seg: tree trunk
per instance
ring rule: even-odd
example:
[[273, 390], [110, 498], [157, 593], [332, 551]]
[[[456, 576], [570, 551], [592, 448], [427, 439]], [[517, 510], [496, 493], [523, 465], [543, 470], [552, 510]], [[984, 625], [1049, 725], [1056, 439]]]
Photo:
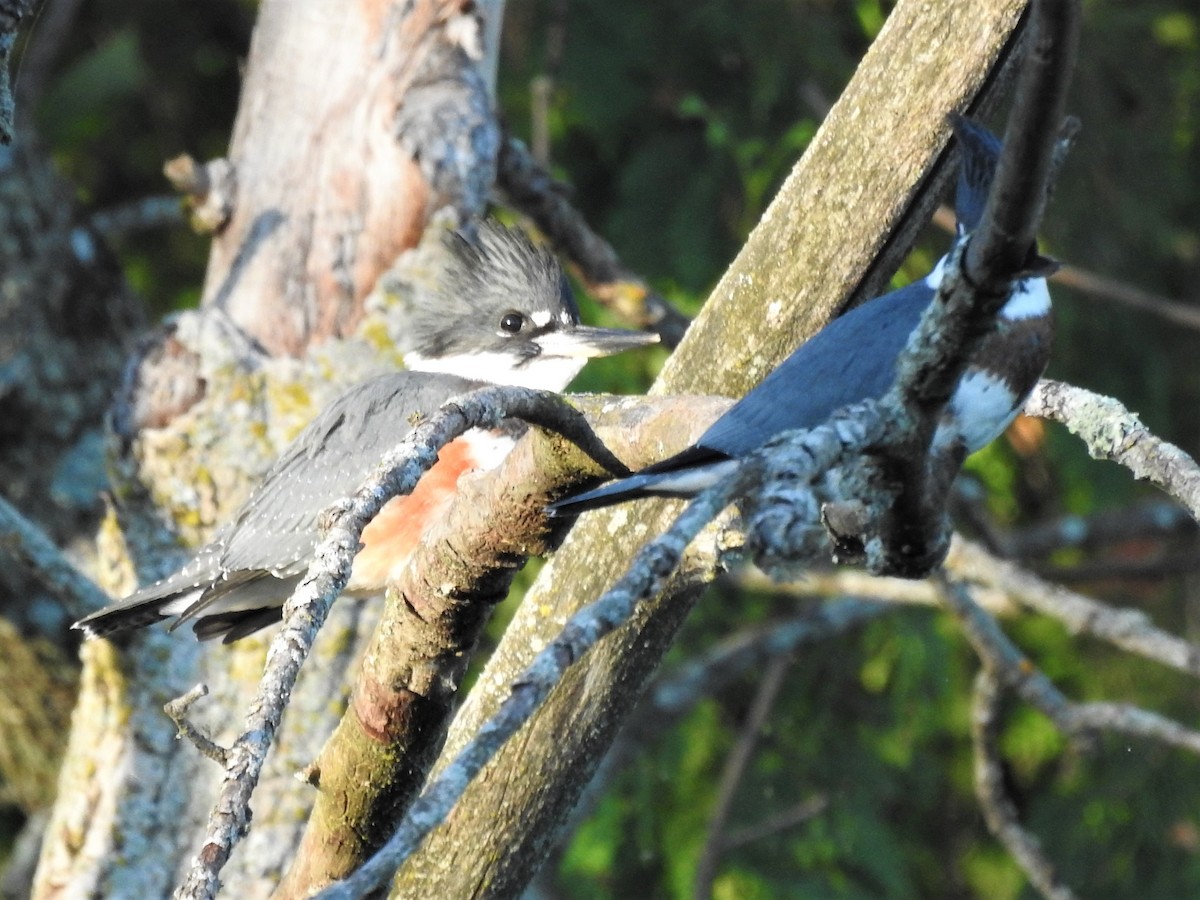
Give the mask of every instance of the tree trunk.
[[[235, 206], [214, 242], [200, 312], [183, 316], [146, 348], [116, 415], [129, 452], [117, 461], [120, 530], [106, 527], [101, 539], [115, 559], [127, 551], [143, 580], [163, 574], [181, 560], [159, 523], [165, 518], [188, 545], [199, 542], [234, 509], [277, 452], [339, 388], [396, 365], [397, 355], [383, 336], [397, 330], [387, 305], [368, 314], [364, 302], [380, 273], [416, 242], [437, 204], [451, 202], [461, 215], [480, 211], [485, 194], [477, 186], [494, 178], [494, 159], [483, 154], [458, 176], [469, 189], [457, 193], [454, 180], [434, 181], [412, 160], [426, 134], [405, 105], [408, 93], [485, 83], [462, 48], [447, 37], [456, 17], [473, 17], [473, 4], [427, 0], [403, 6], [380, 0], [351, 4], [322, 0], [269, 0], [261, 4], [230, 154], [236, 178]], [[193, 710], [193, 720], [219, 742], [230, 742], [264, 664], [265, 637], [229, 646], [195, 644], [190, 635], [153, 629], [119, 644], [93, 640], [84, 646], [84, 672], [60, 789], [38, 872], [37, 896], [168, 896], [197, 851], [221, 772], [189, 745], [177, 740], [161, 706], [201, 681], [213, 692]], [[346, 600], [337, 603], [297, 688], [255, 797], [253, 828], [223, 872], [238, 897], [267, 897], [294, 853], [314, 795], [292, 776], [311, 762], [345, 707], [348, 676], [378, 611]], [[133, 586], [127, 574], [104, 585], [118, 595]], [[421, 153], [422, 166], [437, 163], [435, 146]], [[468, 134], [487, 147], [477, 118]]]

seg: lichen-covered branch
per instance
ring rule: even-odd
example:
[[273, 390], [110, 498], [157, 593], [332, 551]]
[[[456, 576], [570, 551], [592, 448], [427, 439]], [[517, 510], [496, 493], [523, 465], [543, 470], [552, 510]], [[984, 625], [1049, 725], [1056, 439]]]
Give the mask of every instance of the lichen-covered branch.
[[[457, 499], [445, 517], [428, 529], [399, 581], [392, 585], [381, 622], [364, 654], [349, 708], [309, 772], [321, 787], [299, 849], [276, 894], [281, 898], [308, 896], [313, 890], [350, 873], [378, 848], [422, 786], [440, 746], [463, 674], [492, 609], [507, 593], [512, 578], [528, 556], [548, 550], [549, 527], [542, 509], [567, 472], [579, 470], [579, 453], [569, 441], [534, 432], [518, 444], [499, 468], [485, 476], [460, 480]], [[598, 434], [617, 451], [635, 461], [643, 447], [699, 434], [725, 402], [678, 398], [655, 401], [586, 397], [575, 400], [592, 417], [603, 411]]]
[[[816, 137], [662, 373], [653, 393], [742, 394], [852, 297], [873, 297], [901, 258], [945, 181], [938, 173], [951, 111], [973, 110], [1001, 81], [996, 78], [1025, 4], [1022, 0], [946, 8], [931, 18], [928, 5], [902, 0]], [[398, 875], [396, 891], [451, 896], [519, 890], [544, 857], [556, 827], [572, 806], [629, 709], [629, 698], [649, 678], [713, 569], [707, 542], [666, 594], [645, 605], [637, 620], [597, 647], [527, 728], [518, 748], [510, 743], [488, 778], [472, 784], [451, 821], [436, 831]], [[668, 504], [647, 502], [582, 519], [538, 580], [453, 724], [444, 757], [452, 757], [509, 694], [509, 686], [529, 664], [534, 649], [552, 640], [561, 622], [613, 583], [639, 546], [668, 522]], [[532, 765], [543, 775], [536, 786], [524, 775]], [[987, 36], [983, 42], [963, 40], [967, 33]]]
[[1157, 437], [1118, 400], [1058, 381], [1042, 380], [1026, 402], [1025, 413], [1061, 422], [1082, 440], [1093, 457], [1117, 462], [1131, 471], [1135, 477], [1145, 479], [1155, 484], [1186, 507], [1194, 519], [1200, 522], [1200, 466], [1180, 448]]
[[[353, 875], [318, 895], [325, 898], [357, 897], [382, 885], [434, 827], [440, 824], [470, 783], [510, 737], [523, 727], [574, 662], [604, 637], [628, 622], [640, 603], [654, 597], [675, 572], [689, 543], [734, 499], [748, 494], [765, 479], [765, 470], [777, 464], [777, 454], [764, 452], [753, 455], [738, 471], [696, 497], [665, 533], [643, 546], [624, 575], [607, 593], [575, 614], [514, 684], [495, 716], [481, 726], [474, 737], [428, 785], [388, 843]], [[881, 421], [867, 410], [852, 406], [824, 425], [797, 435], [788, 448], [792, 456], [789, 465], [804, 472], [800, 480], [811, 480], [847, 455], [857, 453], [876, 434]]]
[[715, 486], [694, 500], [667, 532], [645, 546], [626, 574], [609, 592], [577, 613], [514, 684], [508, 699], [460, 753], [425, 789], [388, 843], [353, 875], [316, 895], [323, 900], [350, 900], [382, 887], [428, 832], [442, 822], [469, 783], [483, 770], [503, 744], [523, 726], [559, 683], [564, 672], [603, 638], [628, 620], [640, 602], [652, 597], [662, 588], [663, 580], [673, 572], [689, 542], [732, 500], [741, 486], [735, 478]]

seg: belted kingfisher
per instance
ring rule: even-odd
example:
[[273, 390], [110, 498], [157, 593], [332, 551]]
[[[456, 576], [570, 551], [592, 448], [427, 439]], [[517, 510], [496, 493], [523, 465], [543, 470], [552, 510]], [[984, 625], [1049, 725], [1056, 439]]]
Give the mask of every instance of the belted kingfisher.
[[[308, 568], [316, 543], [319, 513], [365, 481], [385, 452], [411, 431], [413, 421], [433, 413], [448, 399], [489, 383], [562, 390], [591, 357], [604, 356], [657, 341], [653, 334], [582, 326], [573, 293], [556, 258], [544, 248], [534, 246], [522, 232], [489, 221], [481, 224], [472, 240], [456, 232], [448, 235], [449, 260], [435, 298], [427, 298], [413, 310], [410, 369], [379, 376], [350, 388], [325, 408], [284, 451], [231, 520], [177, 572], [75, 623], [89, 638], [137, 628], [174, 616], [173, 628], [188, 620], [199, 639], [222, 637], [227, 644], [281, 619], [283, 605]], [[501, 433], [473, 430], [441, 449], [438, 461], [409, 496], [393, 498], [364, 530], [345, 593], [362, 596], [378, 594], [402, 569], [428, 521], [445, 514], [461, 473], [498, 466], [522, 429], [516, 426]]]
[[[737, 468], [739, 459], [753, 452], [782, 431], [819, 426], [837, 410], [852, 403], [882, 397], [894, 382], [898, 357], [940, 285], [946, 263], [944, 256], [925, 278], [866, 303], [837, 318], [800, 347], [710, 427], [695, 444], [680, 453], [615, 482], [559, 500], [548, 508], [555, 514], [575, 513], [645, 496], [691, 497]], [[957, 442], [966, 454], [980, 449], [1002, 433], [1014, 418], [1048, 363], [1053, 329], [1046, 277], [1056, 266], [1031, 248], [1028, 276], [1016, 281], [992, 331], [979, 342], [939, 422], [933, 439], [936, 450]], [[955, 192], [958, 239], [978, 227], [997, 164], [1002, 143], [982, 126], [957, 116], [953, 121], [962, 159]]]

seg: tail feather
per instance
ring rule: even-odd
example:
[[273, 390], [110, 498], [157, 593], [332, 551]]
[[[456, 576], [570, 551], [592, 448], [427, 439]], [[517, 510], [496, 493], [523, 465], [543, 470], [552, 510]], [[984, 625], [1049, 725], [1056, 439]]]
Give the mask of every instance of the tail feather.
[[97, 611], [77, 621], [72, 627], [83, 631], [87, 638], [104, 637], [121, 632], [139, 629], [173, 616], [167, 607], [176, 605], [180, 598], [178, 592], [164, 595], [149, 588], [132, 595], [124, 600]]
[[250, 610], [219, 613], [197, 618], [191, 628], [199, 641], [207, 641], [218, 637], [222, 638], [222, 643], [228, 644], [250, 635], [261, 629], [277, 623], [282, 620], [283, 606], [273, 606]]
[[960, 146], [961, 160], [955, 200], [956, 217], [960, 234], [972, 231], [979, 225], [995, 173], [1002, 146], [1001, 141], [980, 124], [961, 116], [954, 116], [951, 121]]
[[644, 494], [644, 490], [654, 482], [654, 476], [638, 474], [611, 482], [589, 491], [573, 495], [569, 495], [547, 506], [547, 512], [553, 516], [575, 515], [590, 510], [617, 504]]
[[593, 490], [564, 498], [548, 506], [547, 511], [552, 515], [572, 515], [621, 503], [643, 497], [692, 497], [714, 484], [738, 465], [735, 460], [726, 459], [716, 462], [666, 471], [645, 471], [609, 483]]
[[[171, 631], [185, 622], [203, 620], [202, 612], [212, 609], [214, 613], [228, 617], [230, 623], [222, 625], [215, 622], [206, 627], [210, 633], [201, 638], [215, 637], [245, 623], [247, 610], [257, 613], [266, 607], [277, 607], [274, 621], [278, 619], [278, 610], [298, 579], [277, 579], [262, 571], [236, 572], [221, 580], [195, 583], [177, 573], [142, 589], [122, 600], [80, 619], [73, 627], [83, 631], [88, 638], [103, 637], [148, 626], [165, 619], [175, 618]], [[272, 623], [269, 614], [259, 627]], [[251, 632], [239, 631], [239, 637]]]

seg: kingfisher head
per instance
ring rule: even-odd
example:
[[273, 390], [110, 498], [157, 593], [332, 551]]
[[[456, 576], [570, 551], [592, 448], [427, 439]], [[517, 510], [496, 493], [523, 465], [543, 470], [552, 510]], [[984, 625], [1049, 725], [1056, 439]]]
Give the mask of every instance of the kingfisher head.
[[657, 342], [657, 336], [650, 333], [583, 326], [571, 287], [556, 257], [545, 247], [535, 246], [523, 232], [487, 219], [469, 236], [458, 231], [447, 235], [448, 260], [438, 289], [412, 311], [408, 348], [404, 352], [406, 365], [412, 370], [450, 373], [478, 381], [562, 391], [590, 358], [604, 356]]

